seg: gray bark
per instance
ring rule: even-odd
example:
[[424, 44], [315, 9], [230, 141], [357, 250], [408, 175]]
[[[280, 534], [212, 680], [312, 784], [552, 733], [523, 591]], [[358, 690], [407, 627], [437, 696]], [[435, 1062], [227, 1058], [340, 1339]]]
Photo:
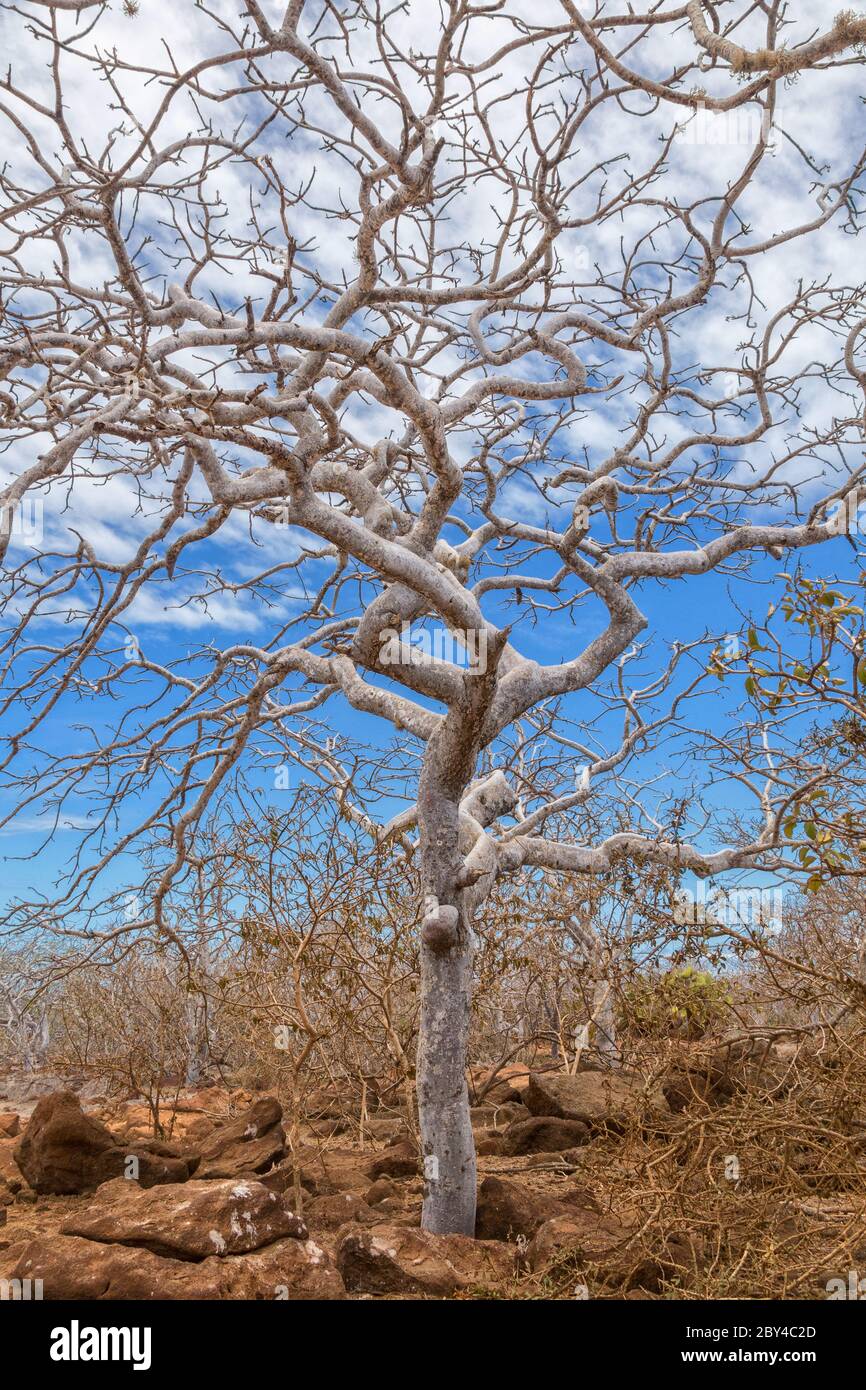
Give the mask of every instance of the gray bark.
[[501, 776], [490, 777], [469, 789], [478, 751], [479, 730], [496, 687], [496, 671], [504, 643], [498, 638], [490, 644], [486, 669], [466, 677], [460, 695], [427, 743], [417, 801], [426, 907], [421, 935], [421, 1005], [417, 1073], [419, 1117], [426, 1180], [422, 1217], [422, 1228], [437, 1234], [474, 1234], [476, 1198], [476, 1164], [466, 1075], [473, 958], [471, 915], [489, 891], [496, 866], [489, 863], [482, 829], [515, 800]]
[[203, 997], [192, 997], [187, 1004], [186, 1035], [188, 1044], [185, 1077], [185, 1086], [198, 1086], [206, 1076], [210, 1062], [207, 1024], [206, 1005]]
[[417, 1063], [417, 1082], [419, 1117], [425, 1175], [425, 1190], [422, 1218], [423, 1229], [439, 1234], [474, 1234], [476, 1199], [476, 1163], [466, 1075], [466, 1059], [472, 986], [472, 950], [470, 933], [463, 929], [454, 948], [440, 954], [421, 942], [421, 1013]]
[[622, 1060], [617, 1041], [615, 1002], [612, 988], [607, 980], [602, 978], [597, 981], [594, 994], [593, 1015], [595, 1026], [595, 1048], [601, 1060], [607, 1065], [613, 1067], [619, 1066]]

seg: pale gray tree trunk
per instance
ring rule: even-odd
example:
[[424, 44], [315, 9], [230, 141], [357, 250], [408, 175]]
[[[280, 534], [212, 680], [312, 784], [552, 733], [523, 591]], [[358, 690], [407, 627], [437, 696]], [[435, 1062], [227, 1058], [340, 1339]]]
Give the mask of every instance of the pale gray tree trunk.
[[483, 828], [515, 800], [500, 773], [468, 791], [478, 756], [480, 728], [496, 686], [496, 672], [504, 641], [497, 635], [480, 670], [466, 676], [462, 693], [428, 742], [421, 771], [417, 803], [425, 906], [421, 937], [421, 1010], [417, 1063], [417, 1092], [425, 1178], [422, 1227], [434, 1233], [474, 1235], [476, 1200], [476, 1164], [467, 1079], [473, 952], [472, 913], [488, 892], [494, 876], [485, 851]]
[[[203, 866], [200, 862], [197, 866], [195, 903], [196, 919], [196, 935], [192, 958], [197, 977], [202, 983], [201, 990], [190, 995], [187, 1002], [186, 1019], [187, 1058], [184, 1084], [189, 1087], [196, 1086], [205, 1078], [211, 1062], [207, 999], [204, 987], [210, 973], [209, 925], [207, 907], [207, 891]], [[221, 924], [221, 891], [218, 885], [216, 921]]]
[[593, 980], [593, 996], [591, 1012], [591, 1022], [594, 1028], [593, 1046], [602, 1064], [609, 1067], [621, 1066], [622, 1057], [617, 1040], [615, 1000], [610, 978], [612, 973], [611, 963], [592, 929], [589, 921], [574, 917], [572, 923], [574, 935], [581, 943], [586, 953]]
[[596, 984], [594, 993], [593, 1014], [595, 1026], [595, 1048], [602, 1062], [609, 1067], [618, 1067], [621, 1063], [621, 1055], [617, 1041], [615, 1002], [612, 988], [608, 980], [601, 978]]
[[417, 1091], [425, 1177], [425, 1193], [422, 1217], [423, 1228], [437, 1234], [456, 1233], [474, 1235], [476, 1199], [476, 1162], [466, 1074], [466, 1063], [472, 987], [472, 956], [471, 933], [461, 928], [457, 944], [445, 953], [438, 953], [421, 940], [421, 1011], [417, 1066]]
[[39, 1070], [44, 1061], [49, 1039], [47, 1019], [43, 1014], [34, 1019], [25, 1016], [19, 1032], [22, 1066], [25, 1073], [30, 1074]]
[[423, 799], [426, 813], [420, 816], [424, 859], [425, 910], [421, 936], [421, 999], [416, 1083], [425, 1182], [422, 1227], [436, 1234], [474, 1234], [476, 1195], [476, 1166], [466, 1071], [472, 984], [472, 938], [457, 886], [460, 867], [457, 801], [430, 787]]
[[205, 1077], [210, 1063], [206, 1005], [202, 997], [192, 996], [188, 1002], [186, 1020], [187, 1059], [184, 1082], [186, 1087], [197, 1087]]

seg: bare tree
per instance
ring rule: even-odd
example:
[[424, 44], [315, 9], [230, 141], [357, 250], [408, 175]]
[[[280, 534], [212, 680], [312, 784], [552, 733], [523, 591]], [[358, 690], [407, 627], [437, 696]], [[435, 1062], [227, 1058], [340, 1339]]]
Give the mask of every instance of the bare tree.
[[50, 1041], [50, 1023], [48, 1003], [45, 997], [34, 997], [33, 987], [23, 962], [10, 955], [0, 959], [0, 1026], [3, 1052], [13, 1064], [22, 1068], [25, 1073], [33, 1073], [44, 1062]]
[[[847, 76], [860, 68], [866, 21], [841, 14], [817, 33], [778, 4], [690, 3], [617, 14], [573, 0], [414, 1], [384, 8], [370, 0], [198, 5], [165, 34], [133, 4], [113, 13], [94, 0], [39, 0], [8, 13], [11, 62], [0, 105], [13, 151], [2, 168], [2, 407], [8, 447], [1, 495], [5, 578], [3, 791], [51, 830], [86, 807], [84, 830], [58, 892], [13, 904], [8, 929], [61, 931], [90, 953], [128, 936], [172, 935], [171, 886], [194, 868], [196, 831], [216, 797], [242, 796], [241, 768], [301, 769], [370, 834], [419, 856], [423, 903], [417, 1093], [427, 1181], [423, 1225], [434, 1232], [474, 1231], [475, 1163], [465, 1076], [475, 930], [496, 880], [522, 871], [607, 876], [624, 863], [703, 875], [792, 864], [801, 839], [780, 830], [797, 788], [822, 778], [820, 758], [777, 735], [769, 708], [722, 727], [701, 700], [717, 679], [709, 654], [722, 637], [711, 619], [698, 636], [648, 630], [654, 585], [699, 595], [712, 572], [741, 587], [764, 558], [840, 541], [836, 509], [862, 477], [864, 286], [840, 281], [820, 249], [858, 231], [864, 153], [846, 146], [829, 173], [807, 147], [803, 113], [832, 90], [859, 111]], [[723, 776], [753, 808], [720, 843], [694, 782], [704, 771], [707, 785]], [[361, 776], [350, 723], [396, 731], [375, 775]], [[118, 888], [118, 867], [147, 842], [152, 864], [137, 884]], [[181, 634], [207, 630], [188, 652], [163, 640], [172, 620]]]

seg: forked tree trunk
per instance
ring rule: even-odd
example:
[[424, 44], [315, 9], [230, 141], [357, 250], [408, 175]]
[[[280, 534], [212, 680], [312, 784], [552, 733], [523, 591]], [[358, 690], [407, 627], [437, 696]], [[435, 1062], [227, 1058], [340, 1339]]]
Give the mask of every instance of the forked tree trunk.
[[476, 1199], [476, 1162], [466, 1075], [466, 1063], [472, 987], [472, 955], [471, 934], [463, 928], [456, 946], [440, 954], [421, 941], [421, 1010], [417, 1065], [417, 1092], [425, 1178], [425, 1192], [422, 1217], [423, 1228], [434, 1233], [474, 1235]]

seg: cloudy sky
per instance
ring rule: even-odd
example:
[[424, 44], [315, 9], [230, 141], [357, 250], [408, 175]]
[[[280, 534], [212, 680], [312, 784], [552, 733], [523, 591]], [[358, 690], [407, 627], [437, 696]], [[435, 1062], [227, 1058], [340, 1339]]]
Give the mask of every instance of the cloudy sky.
[[[28, 2], [2, 13], [3, 43], [17, 93], [4, 94], [4, 155], [10, 182], [35, 195], [58, 169], [86, 202], [91, 193], [64, 146], [66, 128], [80, 150], [117, 167], [136, 149], [135, 171], [145, 169], [152, 151], [142, 132], [177, 151], [152, 184], [124, 202], [122, 227], [152, 296], [185, 279], [203, 245], [200, 207], [164, 196], [173, 176], [181, 183], [200, 160], [204, 129], [250, 134], [271, 111], [238, 61], [203, 67], [196, 91], [171, 91], [171, 71], [185, 71], [252, 42], [238, 3], [165, 5], [143, 0], [129, 14], [117, 0], [110, 7], [56, 16], [60, 52], [53, 51], [48, 9]], [[784, 240], [785, 233], [818, 217], [828, 190], [846, 176], [859, 152], [863, 68], [852, 62], [779, 83], [770, 146], [737, 208], [741, 248], [780, 236], [779, 245], [728, 268], [722, 289], [677, 324], [669, 346], [683, 382], [709, 371], [715, 395], [765, 332], [779, 349], [780, 373], [802, 381], [758, 443], [723, 448], [719, 465], [732, 483], [749, 483], [800, 439], [818, 438], [851, 411], [852, 382], [831, 388], [825, 371], [840, 360], [840, 334], [826, 321], [796, 324], [784, 312], [801, 284], [846, 290], [859, 282], [860, 245], [841, 214], [808, 236]], [[638, 257], [647, 294], [656, 290], [673, 263], [686, 280], [694, 267], [680, 223], [662, 213], [663, 203], [692, 207], [694, 227], [705, 234], [761, 134], [762, 113], [756, 102], [719, 116], [654, 102], [634, 91], [587, 114], [568, 160], [568, 215], [577, 225], [590, 217], [598, 202], [654, 164], [666, 138], [674, 141], [647, 197], [613, 217], [564, 230], [558, 244], [561, 284], [583, 284], [588, 301], [612, 301], [627, 259]], [[344, 143], [348, 128], [322, 88], [313, 88], [260, 131], [254, 151], [299, 198], [282, 213], [263, 169], [236, 157], [213, 162], [201, 187], [222, 239], [220, 253], [197, 270], [194, 295], [231, 311], [264, 306], [289, 230], [297, 243], [299, 281], [342, 286], [357, 275], [356, 224], [342, 210], [358, 207], [358, 160]], [[115, 650], [129, 642], [165, 667], [240, 640], [263, 646], [300, 615], [331, 562], [306, 560], [303, 579], [290, 565], [310, 538], [236, 512], [169, 581], [163, 572], [140, 589], [113, 637]], [[535, 156], [526, 121], [526, 84], [538, 83], [536, 134], [549, 137], [564, 113], [580, 108], [582, 75], [593, 66], [584, 47], [560, 45], [564, 10], [559, 0], [505, 0], [496, 13], [471, 24], [462, 57], [477, 66], [489, 125], [510, 169]], [[80, 468], [39, 494], [39, 513], [18, 523], [5, 567], [73, 550], [81, 537], [105, 565], [126, 565], [166, 509], [167, 483], [151, 477], [134, 487], [117, 449], [83, 453]], [[476, 247], [489, 262], [509, 194], [494, 168], [480, 169], [484, 132], [466, 81], [454, 75], [435, 131], [451, 181], [439, 213], [440, 271], [469, 279]], [[542, 457], [514, 474], [498, 498], [499, 511], [537, 526], [566, 526], [572, 501], [568, 488], [543, 494], [537, 483], [576, 457], [596, 468], [625, 438], [648, 386], [632, 381], [628, 390], [600, 393], [566, 416]], [[650, 620], [642, 676], [660, 668], [672, 645], [737, 631], [777, 594], [779, 564], [768, 558], [756, 565], [749, 590], [720, 572], [683, 586], [641, 585], [640, 601]], [[60, 807], [30, 803], [0, 831], [5, 897], [45, 886], [93, 814], [77, 791]], [[860, 461], [862, 444], [854, 431], [831, 447], [801, 449], [758, 497], [751, 520], [780, 522], [802, 511]], [[390, 19], [389, 71], [420, 118], [431, 93], [415, 55], [433, 53], [441, 32], [441, 8], [427, 0], [407, 0]], [[351, 74], [386, 72], [373, 31], [341, 0], [327, 14], [318, 2], [305, 5], [301, 32], [322, 39], [319, 51]], [[38, 732], [39, 756], [93, 746], [113, 728], [131, 690], [107, 701], [83, 692], [58, 706]], [[591, 604], [516, 624], [512, 641], [525, 656], [549, 662], [568, 658], [599, 630], [599, 607]], [[58, 248], [52, 237], [36, 234], [13, 248], [0, 242], [0, 270], [21, 313], [43, 312], [39, 292], [16, 288], [23, 278], [58, 274]], [[68, 281], [91, 292], [115, 281], [116, 267], [108, 241], [83, 223], [64, 234]], [[648, 30], [626, 60], [648, 78], [661, 78], [695, 54], [686, 25]], [[358, 392], [346, 403], [341, 424], [366, 448], [403, 430], [399, 413]], [[0, 484], [22, 475], [53, 442], [39, 429], [10, 430], [0, 461]], [[668, 796], [673, 774], [699, 777], [680, 738], [648, 755], [640, 771]], [[714, 688], [692, 710], [691, 722], [737, 728], [739, 695]], [[336, 732], [375, 746], [391, 733], [334, 699], [328, 717]], [[176, 361], [228, 389], [243, 381], [235, 358], [188, 351]], [[660, 411], [653, 425], [652, 450], [663, 457], [696, 430], [695, 415]], [[431, 396], [464, 361], [459, 335], [418, 370], [418, 384]], [[32, 640], [53, 644], [81, 619], [82, 594], [41, 614]], [[802, 562], [816, 574], [854, 577], [851, 548], [842, 539]], [[398, 104], [357, 80], [370, 114], [390, 140], [399, 140]], [[791, 46], [832, 25], [837, 6], [820, 0], [784, 34]], [[536, 67], [547, 45], [517, 46], [489, 61], [529, 23], [551, 29], [541, 96]], [[297, 79], [297, 67], [280, 54], [259, 64], [259, 79], [276, 89]], [[480, 432], [471, 421], [448, 440], [455, 459], [468, 466], [478, 453]], [[735, 0], [721, 14], [749, 13], [737, 39], [761, 44], [761, 12]], [[719, 785], [704, 792], [721, 812], [741, 809], [742, 789]], [[407, 265], [423, 253], [418, 226], [403, 219], [401, 253]], [[753, 400], [725, 423], [734, 437], [747, 433], [759, 417]], [[706, 92], [725, 96], [740, 80], [724, 70], [705, 73]], [[614, 376], [617, 355], [600, 342], [586, 364]], [[589, 697], [580, 696], [567, 709], [577, 725], [599, 716]], [[327, 293], [310, 293], [307, 320], [320, 324], [331, 306]], [[522, 448], [548, 417], [527, 410]], [[369, 315], [351, 326], [373, 338], [384, 329]], [[602, 717], [594, 734], [603, 749], [617, 726]], [[491, 620], [515, 620], [493, 596], [486, 610]], [[0, 784], [0, 810], [8, 816], [17, 793]], [[54, 121], [56, 71], [62, 83], [63, 122]], [[276, 25], [285, 6], [265, 0], [263, 12]], [[14, 705], [2, 726], [7, 733], [25, 721]], [[265, 595], [250, 582], [276, 566]], [[238, 448], [231, 463], [241, 471], [254, 461]], [[6, 597], [8, 619], [21, 611], [18, 593]], [[108, 882], [123, 881], [122, 858], [108, 870]], [[189, 495], [203, 505], [208, 493], [199, 479]], [[530, 377], [542, 369], [531, 359], [516, 369]], [[253, 218], [264, 233], [250, 250]], [[278, 795], [265, 775], [263, 793]], [[465, 331], [463, 307], [453, 317]]]

